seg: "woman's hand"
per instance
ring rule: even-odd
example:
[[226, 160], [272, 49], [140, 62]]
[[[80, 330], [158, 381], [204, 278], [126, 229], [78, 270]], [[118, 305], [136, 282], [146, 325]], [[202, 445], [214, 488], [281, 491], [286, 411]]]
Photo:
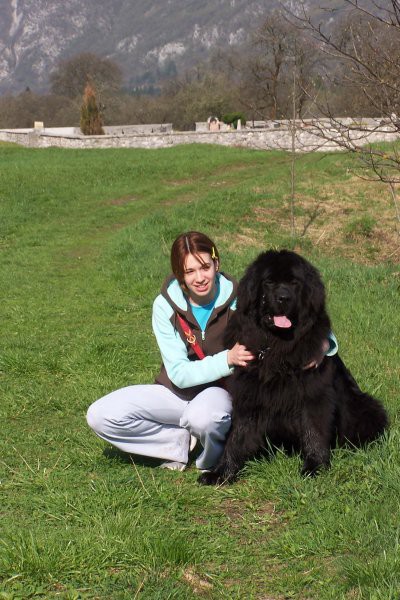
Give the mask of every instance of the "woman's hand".
[[236, 343], [228, 352], [228, 364], [230, 367], [235, 366], [239, 366], [246, 367], [248, 363], [255, 359], [255, 356], [243, 345]]

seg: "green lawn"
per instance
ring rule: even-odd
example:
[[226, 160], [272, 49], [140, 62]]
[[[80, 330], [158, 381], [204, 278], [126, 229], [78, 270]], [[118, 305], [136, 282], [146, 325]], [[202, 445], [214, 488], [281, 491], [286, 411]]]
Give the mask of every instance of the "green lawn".
[[[36, 150], [0, 145], [0, 284], [2, 289], [0, 363], [1, 402], [0, 517], [0, 600], [33, 598], [164, 599], [210, 598], [280, 600], [285, 598], [398, 600], [400, 596], [399, 510], [400, 486], [400, 446], [397, 404], [399, 381], [399, 300], [398, 239], [389, 196], [384, 188], [374, 187], [351, 177], [352, 158], [341, 154], [302, 156], [297, 161], [296, 218], [298, 232], [312, 219], [304, 238], [290, 239], [290, 163], [287, 154], [191, 145], [156, 151], [126, 150]], [[335, 451], [331, 470], [312, 480], [299, 477], [300, 458], [280, 455], [272, 462], [251, 462], [238, 484], [218, 489], [200, 488], [194, 467], [181, 474], [162, 470], [116, 452], [92, 434], [84, 421], [88, 404], [105, 393], [128, 384], [152, 382], [159, 365], [159, 355], [150, 328], [151, 305], [169, 268], [169, 249], [174, 238], [186, 229], [201, 229], [216, 239], [222, 256], [222, 268], [239, 278], [248, 262], [266, 247], [295, 247], [320, 269], [327, 288], [329, 308], [342, 356], [365, 390], [380, 397], [390, 412], [392, 426], [388, 438], [364, 451]]]

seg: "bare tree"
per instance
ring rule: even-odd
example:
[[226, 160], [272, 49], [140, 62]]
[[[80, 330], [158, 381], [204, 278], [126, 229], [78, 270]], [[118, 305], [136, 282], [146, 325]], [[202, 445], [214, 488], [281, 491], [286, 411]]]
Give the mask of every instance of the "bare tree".
[[68, 98], [54, 95], [55, 94], [39, 95], [27, 89], [22, 93], [14, 96], [10, 95], [0, 97], [0, 128], [32, 128], [34, 121], [43, 121], [46, 127], [59, 126], [76, 125], [79, 121], [79, 106], [76, 106], [74, 101]]
[[181, 77], [169, 82], [163, 87], [162, 94], [158, 104], [162, 115], [172, 121], [178, 129], [189, 129], [193, 128], [195, 121], [205, 120], [212, 115], [221, 118], [223, 114], [239, 109], [239, 100], [236, 86], [222, 70], [213, 69], [209, 64], [201, 64], [188, 71]]
[[275, 12], [270, 14], [252, 36], [247, 58], [243, 62], [242, 66], [241, 97], [243, 103], [254, 117], [274, 119], [284, 117], [292, 113], [291, 99], [292, 79], [293, 68], [295, 68], [300, 85], [297, 86], [298, 94], [296, 103], [298, 114], [302, 113], [307, 95], [305, 91], [309, 89], [312, 79], [314, 56], [310, 44], [306, 42], [304, 35], [285, 21], [280, 12]]
[[92, 53], [81, 53], [61, 62], [50, 76], [51, 86], [52, 93], [72, 98], [81, 97], [86, 85], [90, 79], [96, 87], [97, 93], [101, 95], [119, 92], [122, 82], [122, 73], [120, 67], [114, 62], [108, 59], [102, 58]]
[[[348, 10], [339, 27], [332, 31], [326, 21], [318, 21], [307, 13], [304, 2], [296, 13], [289, 13], [291, 22], [312, 37], [334, 66], [334, 81], [330, 81], [330, 90], [337, 86], [346, 86], [355, 92], [355, 98], [362, 99], [364, 111], [369, 106], [370, 117], [380, 117], [361, 124], [356, 120], [342, 119], [340, 115], [334, 113], [328, 96], [319, 95], [312, 98], [316, 111], [328, 118], [328, 123], [316, 123], [317, 133], [326, 140], [330, 140], [345, 149], [357, 154], [360, 158], [359, 176], [384, 182], [388, 185], [394, 204], [398, 221], [400, 222], [400, 213], [397, 195], [397, 186], [400, 182], [400, 154], [397, 143], [385, 146], [369, 143], [375, 133], [388, 138], [395, 137], [400, 130], [400, 0], [344, 0]], [[352, 106], [354, 111], [355, 105], [353, 101]]]

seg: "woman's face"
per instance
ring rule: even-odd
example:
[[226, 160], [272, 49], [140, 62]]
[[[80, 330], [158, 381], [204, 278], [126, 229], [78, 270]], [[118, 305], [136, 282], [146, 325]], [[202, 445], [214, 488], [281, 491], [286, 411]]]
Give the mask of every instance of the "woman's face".
[[[184, 282], [187, 288], [189, 297], [193, 304], [198, 305], [205, 305], [209, 303], [213, 300], [217, 290], [216, 283], [217, 261], [214, 262], [209, 253], [199, 253], [198, 258], [190, 253], [186, 258], [184, 269]], [[198, 259], [200, 258], [202, 262]]]

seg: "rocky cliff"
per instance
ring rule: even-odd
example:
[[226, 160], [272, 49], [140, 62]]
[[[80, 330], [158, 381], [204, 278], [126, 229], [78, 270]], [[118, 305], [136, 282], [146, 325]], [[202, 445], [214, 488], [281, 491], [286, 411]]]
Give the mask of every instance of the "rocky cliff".
[[[256, 27], [268, 13], [277, 6], [279, 0], [70, 0], [63, 2], [56, 0], [0, 0], [0, 93], [24, 91], [27, 86], [37, 92], [48, 91], [48, 75], [61, 59], [66, 59], [80, 52], [92, 52], [115, 61], [121, 66], [127, 86], [155, 83], [160, 76], [167, 76], [206, 57], [210, 49], [237, 44], [244, 40], [248, 32]], [[345, 0], [329, 0], [330, 7], [342, 8]], [[311, 11], [316, 11], [320, 0], [306, 0]], [[288, 4], [295, 6], [299, 3], [287, 0]]]

